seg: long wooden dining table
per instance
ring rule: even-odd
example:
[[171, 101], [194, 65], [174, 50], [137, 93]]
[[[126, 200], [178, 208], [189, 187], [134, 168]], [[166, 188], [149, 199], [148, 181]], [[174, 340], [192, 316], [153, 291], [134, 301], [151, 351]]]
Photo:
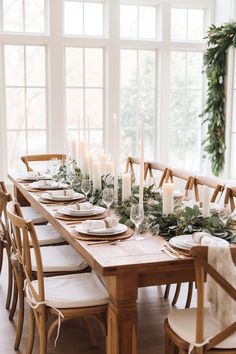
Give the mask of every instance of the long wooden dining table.
[[15, 189], [19, 191], [29, 203], [43, 215], [47, 221], [53, 225], [61, 234], [69, 244], [81, 254], [93, 270], [102, 277], [107, 287], [109, 294], [109, 298], [107, 322], [107, 354], [137, 354], [137, 322], [138, 318], [137, 307], [138, 288], [143, 287], [181, 282], [193, 281], [195, 277], [194, 268], [194, 262], [191, 257], [173, 258], [162, 251], [164, 245], [166, 241], [160, 236], [154, 236], [150, 234], [145, 234], [144, 239], [138, 241], [133, 239], [122, 242], [118, 242], [113, 245], [109, 244], [89, 245], [88, 242], [79, 240], [74, 236], [74, 228], [76, 224], [70, 222], [57, 219], [54, 215], [61, 206], [58, 204], [44, 204], [39, 201], [40, 192], [31, 192], [27, 183], [22, 183], [10, 174], [9, 178], [13, 182]]

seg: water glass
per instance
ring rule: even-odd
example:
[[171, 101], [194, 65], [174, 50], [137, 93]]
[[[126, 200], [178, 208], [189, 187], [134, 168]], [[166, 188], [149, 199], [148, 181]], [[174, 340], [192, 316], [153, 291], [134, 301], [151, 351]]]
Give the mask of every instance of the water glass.
[[114, 189], [112, 188], [104, 188], [104, 189], [102, 193], [102, 202], [106, 205], [108, 210], [108, 215], [109, 213], [109, 211], [110, 207], [114, 200]]
[[87, 179], [83, 179], [81, 185], [81, 190], [85, 195], [86, 197], [86, 199], [91, 190], [91, 180]]
[[[131, 207], [130, 218], [133, 223], [134, 223], [135, 227], [135, 235], [137, 231], [138, 233], [138, 229], [144, 218], [144, 212], [143, 205], [141, 204], [133, 204]], [[140, 236], [135, 236], [134, 239], [138, 241], [144, 239], [144, 237]]]

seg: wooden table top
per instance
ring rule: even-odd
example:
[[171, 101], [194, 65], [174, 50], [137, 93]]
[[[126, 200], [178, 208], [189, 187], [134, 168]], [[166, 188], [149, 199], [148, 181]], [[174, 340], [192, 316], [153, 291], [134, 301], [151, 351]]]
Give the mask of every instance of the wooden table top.
[[[27, 190], [29, 183], [21, 183], [14, 177], [9, 175], [10, 180], [14, 183], [15, 187], [19, 190], [30, 203], [34, 207], [60, 232], [63, 236], [86, 260], [93, 269], [101, 275], [108, 276], [115, 274], [120, 274], [134, 272], [141, 274], [146, 274], [152, 272], [163, 274], [163, 271], [170, 272], [174, 270], [180, 272], [191, 269], [192, 273], [194, 266], [192, 257], [187, 257], [183, 259], [173, 259], [161, 250], [166, 241], [162, 237], [149, 234], [144, 235], [144, 240], [137, 241], [129, 239], [125, 241], [116, 243], [115, 245], [106, 244], [94, 245], [88, 245], [88, 241], [83, 241], [76, 239], [73, 235], [73, 231], [76, 223], [60, 220], [55, 218], [55, 212], [63, 205], [55, 204], [43, 204], [38, 199], [43, 191], [33, 192]], [[140, 286], [145, 286], [145, 284], [140, 284]]]

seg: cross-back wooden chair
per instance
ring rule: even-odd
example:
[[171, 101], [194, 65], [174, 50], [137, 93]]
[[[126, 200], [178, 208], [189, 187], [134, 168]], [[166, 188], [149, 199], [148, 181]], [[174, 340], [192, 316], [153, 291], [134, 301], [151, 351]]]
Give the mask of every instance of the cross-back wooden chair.
[[[161, 188], [164, 182], [167, 181], [170, 177], [170, 170], [167, 165], [157, 162], [146, 162], [148, 163], [147, 170], [147, 175], [153, 180], [155, 185], [157, 185], [158, 188]], [[159, 182], [156, 181], [155, 171], [161, 172], [160, 173]]]
[[201, 176], [197, 176], [193, 181], [193, 186], [194, 190], [195, 198], [196, 201], [200, 201], [199, 185], [200, 186], [205, 186], [213, 190], [210, 202], [215, 203], [219, 203], [220, 200], [223, 194], [225, 188], [225, 184], [220, 180], [216, 178], [210, 177]]
[[[140, 166], [140, 159], [138, 158], [132, 157], [128, 157], [127, 160], [126, 164], [125, 173], [131, 172], [131, 177], [135, 178], [135, 166]], [[148, 163], [146, 162], [144, 162], [144, 180], [146, 180], [148, 169]]]
[[63, 162], [65, 161], [66, 157], [66, 155], [64, 154], [43, 154], [39, 155], [30, 155], [22, 156], [21, 159], [23, 163], [24, 163], [26, 167], [28, 172], [33, 171], [33, 169], [30, 165], [30, 162], [44, 162], [48, 161], [52, 159], [57, 159], [62, 161]]
[[[108, 298], [108, 294], [106, 289], [95, 273], [80, 273], [48, 277], [44, 277], [44, 266], [42, 260], [41, 252], [33, 222], [25, 220], [21, 217], [17, 215], [18, 204], [11, 202], [7, 206], [7, 214], [12, 226], [13, 234], [13, 241], [18, 261], [25, 275], [20, 278], [26, 280], [25, 291], [26, 298], [30, 308], [30, 325], [28, 339], [27, 354], [31, 354], [33, 349], [34, 336], [35, 330], [35, 321], [37, 326], [39, 334], [40, 348], [39, 354], [47, 354], [47, 344], [58, 325], [58, 332], [62, 321], [79, 317], [96, 316], [105, 332], [106, 324], [106, 318]], [[36, 262], [36, 272], [32, 267], [33, 261], [32, 257], [33, 255]], [[48, 325], [49, 317], [55, 318]], [[33, 252], [30, 250], [32, 245]]]
[[176, 179], [179, 180], [183, 181], [184, 185], [185, 193], [186, 198], [189, 190], [190, 192], [193, 188], [195, 177], [191, 174], [193, 173], [180, 169], [170, 168], [167, 175], [165, 179], [165, 182], [171, 181], [169, 182], [175, 183]]
[[227, 206], [225, 205], [230, 205], [231, 212], [233, 212], [235, 209], [235, 205], [236, 191], [236, 187], [227, 187], [225, 192], [224, 205]]
[[[193, 349], [192, 353], [197, 354], [211, 353], [218, 354], [236, 354], [236, 320], [228, 327], [224, 329], [221, 329], [220, 325], [216, 327], [212, 325], [216, 320], [211, 318], [212, 315], [206, 315], [204, 308], [204, 283], [206, 278], [206, 274], [209, 274], [217, 283], [235, 302], [236, 307], [236, 289], [217, 272], [208, 262], [208, 248], [203, 246], [199, 246], [192, 249], [192, 253], [195, 259], [195, 266], [197, 290], [197, 309], [190, 309], [176, 310], [171, 312], [165, 322], [165, 334], [166, 338], [165, 343], [165, 354], [175, 354], [177, 348], [179, 353], [184, 354], [189, 352], [190, 343], [193, 345]], [[231, 249], [231, 254], [235, 264], [236, 264], [236, 247]], [[210, 338], [206, 338], [208, 336], [210, 332]], [[189, 342], [193, 339], [194, 343]]]

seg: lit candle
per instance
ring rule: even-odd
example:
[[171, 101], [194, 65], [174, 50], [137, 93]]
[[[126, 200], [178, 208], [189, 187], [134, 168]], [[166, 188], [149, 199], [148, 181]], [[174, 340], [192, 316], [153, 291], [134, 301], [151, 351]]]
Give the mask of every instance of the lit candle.
[[87, 116], [87, 142], [88, 150], [90, 150], [90, 120], [89, 122], [90, 118], [91, 117]]
[[86, 156], [87, 160], [88, 170], [88, 174], [90, 178], [91, 179], [92, 179], [93, 171], [93, 156], [91, 154], [87, 154], [87, 158]]
[[86, 159], [87, 151], [87, 146], [86, 142], [82, 141], [81, 140], [79, 148], [80, 158], [80, 166], [79, 166], [81, 170], [82, 173], [87, 173]]
[[131, 195], [131, 177], [130, 173], [126, 173], [122, 175], [122, 201], [127, 200]]
[[207, 186], [203, 186], [202, 189], [202, 211], [203, 217], [209, 217], [210, 215], [210, 199], [209, 188]]
[[73, 160], [77, 160], [77, 148], [76, 139], [72, 138], [71, 141], [71, 156]]
[[93, 161], [93, 188], [94, 192], [97, 188], [97, 190], [101, 190], [101, 180], [100, 163], [97, 161]]
[[162, 197], [163, 207], [163, 214], [166, 215], [172, 214], [174, 209], [174, 201], [173, 197], [174, 187], [173, 183], [164, 183], [162, 187], [162, 191], [163, 193]]
[[106, 163], [107, 157], [103, 150], [101, 154], [100, 155], [101, 172], [102, 175], [105, 175], [106, 173]]
[[113, 114], [113, 132], [114, 136], [113, 143], [114, 163], [114, 200], [116, 204], [118, 200], [118, 130], [117, 128], [118, 124], [116, 114]]
[[139, 204], [142, 205], [143, 205], [143, 197], [144, 179], [144, 117], [143, 110], [140, 114], [140, 177], [139, 196]]
[[80, 116], [78, 113], [78, 127], [77, 142], [77, 163], [79, 167], [80, 165], [80, 150], [79, 152], [80, 144]]

